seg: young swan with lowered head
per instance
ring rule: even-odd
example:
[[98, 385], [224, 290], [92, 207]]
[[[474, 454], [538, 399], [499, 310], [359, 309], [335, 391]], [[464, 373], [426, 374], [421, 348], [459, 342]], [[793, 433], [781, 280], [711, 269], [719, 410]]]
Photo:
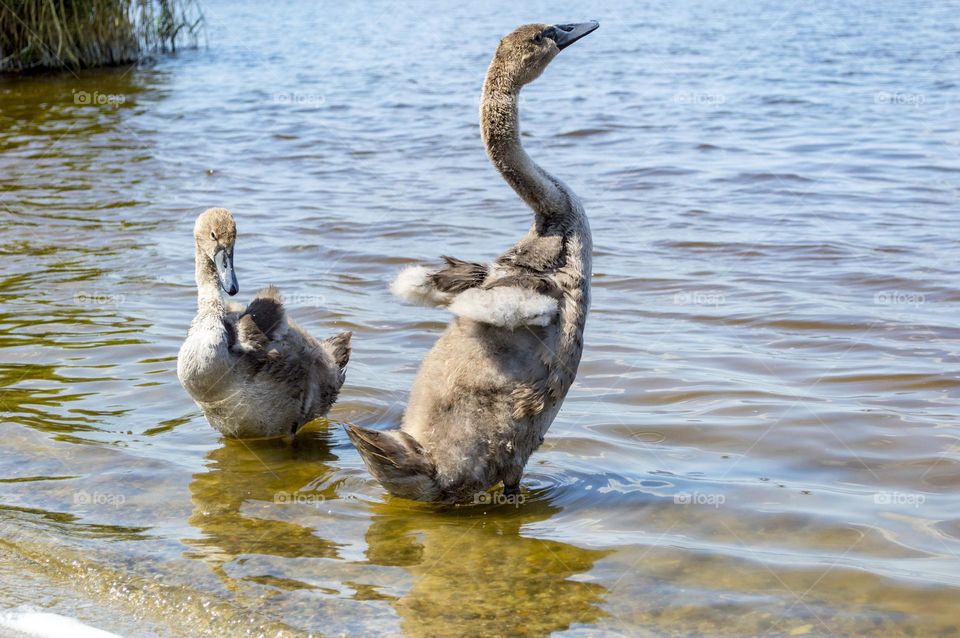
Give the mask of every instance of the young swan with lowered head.
[[502, 481], [507, 494], [516, 494], [526, 461], [542, 442], [573, 380], [579, 363], [590, 292], [591, 236], [585, 213], [571, 189], [535, 164], [521, 146], [517, 103], [521, 87], [537, 78], [560, 51], [597, 28], [597, 22], [563, 25], [530, 24], [518, 28], [501, 40], [486, 76], [481, 107], [481, 132], [489, 158], [505, 180], [534, 211], [534, 221], [526, 236], [491, 264], [471, 263], [445, 256], [446, 266], [434, 272], [419, 266], [402, 271], [390, 289], [399, 296], [414, 303], [444, 307], [455, 316], [421, 365], [400, 430], [381, 431], [348, 425], [347, 432], [373, 475], [394, 495], [417, 500], [452, 503], [477, 500], [477, 495]]
[[232, 214], [224, 208], [210, 208], [198, 217], [194, 228], [196, 281], [198, 290], [198, 311], [179, 353], [177, 371], [179, 380], [204, 413], [211, 425], [227, 437], [267, 437], [293, 434], [306, 422], [325, 415], [336, 400], [345, 377], [345, 368], [350, 356], [351, 332], [344, 332], [323, 341], [316, 340], [287, 317], [278, 290], [272, 286], [260, 291], [248, 306], [225, 305], [221, 290], [232, 296], [239, 290], [233, 264], [236, 227]]

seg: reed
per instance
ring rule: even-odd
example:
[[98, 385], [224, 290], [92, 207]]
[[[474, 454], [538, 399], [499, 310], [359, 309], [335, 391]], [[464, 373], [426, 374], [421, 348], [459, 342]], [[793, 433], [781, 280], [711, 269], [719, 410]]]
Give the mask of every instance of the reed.
[[136, 62], [155, 52], [173, 51], [179, 46], [196, 46], [203, 20], [203, 16], [195, 0], [0, 0], [0, 72], [16, 72], [35, 69], [74, 69]]

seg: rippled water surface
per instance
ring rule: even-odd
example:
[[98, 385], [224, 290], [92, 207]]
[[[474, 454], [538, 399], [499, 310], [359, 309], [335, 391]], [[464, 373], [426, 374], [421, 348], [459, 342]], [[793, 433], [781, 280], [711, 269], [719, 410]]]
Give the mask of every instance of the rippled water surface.
[[[750, 3], [618, 3], [585, 11], [574, 3], [448, 3], [424, 13], [403, 3], [302, 4], [266, 9], [254, 3], [206, 2], [209, 46], [139, 67], [0, 81], [0, 411], [0, 600], [6, 608], [30, 604], [128, 636], [376, 635], [389, 636], [787, 635], [946, 636], [960, 633], [960, 327], [960, 132], [960, 27], [957, 3]], [[545, 443], [527, 465], [524, 505], [438, 509], [387, 497], [367, 473], [336, 420], [387, 428], [398, 424], [416, 367], [447, 319], [441, 311], [402, 305], [385, 288], [397, 268], [446, 254], [484, 261], [525, 233], [531, 215], [487, 163], [479, 138], [476, 107], [484, 71], [499, 37], [523, 22], [600, 20], [601, 29], [568, 50], [523, 95], [524, 141], [531, 155], [570, 184], [583, 198], [595, 234], [594, 298], [579, 377]], [[175, 356], [194, 312], [192, 222], [199, 211], [214, 204], [231, 208], [238, 219], [237, 267], [242, 297], [271, 282], [281, 285], [293, 316], [317, 335], [355, 331], [347, 386], [328, 423], [313, 424], [292, 443], [221, 441], [176, 381]]]

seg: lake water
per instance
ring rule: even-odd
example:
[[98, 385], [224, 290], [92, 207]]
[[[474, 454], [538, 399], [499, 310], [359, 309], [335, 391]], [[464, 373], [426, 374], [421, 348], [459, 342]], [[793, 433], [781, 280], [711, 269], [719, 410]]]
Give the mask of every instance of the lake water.
[[[573, 2], [446, 3], [428, 11], [403, 3], [260, 5], [205, 1], [209, 45], [146, 66], [0, 81], [0, 411], [0, 603], [61, 614], [124, 636], [787, 636], [944, 636], [960, 634], [960, 132], [958, 3], [618, 3], [586, 9]], [[522, 97], [527, 151], [582, 196], [594, 232], [594, 297], [579, 376], [544, 444], [527, 465], [523, 505], [442, 509], [389, 498], [370, 477], [336, 420], [386, 428], [398, 425], [415, 370], [447, 320], [443, 311], [405, 306], [386, 291], [396, 269], [447, 254], [483, 261], [499, 254], [525, 232], [531, 215], [488, 163], [479, 138], [477, 111], [483, 74], [500, 36], [524, 22], [600, 20], [601, 29], [565, 51]], [[195, 309], [191, 234], [194, 217], [208, 206], [227, 206], [238, 218], [237, 271], [243, 299], [270, 282], [281, 286], [293, 317], [318, 336], [354, 330], [354, 354], [332, 424], [314, 424], [293, 442], [225, 442], [211, 429], [176, 379], [176, 354]]]

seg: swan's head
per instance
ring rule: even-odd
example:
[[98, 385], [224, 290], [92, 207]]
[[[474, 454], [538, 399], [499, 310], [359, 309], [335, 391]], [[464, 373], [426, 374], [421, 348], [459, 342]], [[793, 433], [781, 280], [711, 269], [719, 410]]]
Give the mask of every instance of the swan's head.
[[229, 295], [235, 295], [239, 290], [233, 263], [234, 246], [236, 238], [236, 226], [232, 215], [226, 208], [209, 208], [197, 218], [194, 230], [194, 236], [197, 246], [203, 254], [211, 260], [215, 267], [221, 288]]
[[492, 65], [498, 68], [500, 76], [506, 78], [513, 88], [518, 88], [536, 79], [559, 52], [598, 28], [599, 24], [595, 20], [583, 23], [555, 25], [539, 24], [530, 24], [519, 27], [502, 39], [495, 53]]

